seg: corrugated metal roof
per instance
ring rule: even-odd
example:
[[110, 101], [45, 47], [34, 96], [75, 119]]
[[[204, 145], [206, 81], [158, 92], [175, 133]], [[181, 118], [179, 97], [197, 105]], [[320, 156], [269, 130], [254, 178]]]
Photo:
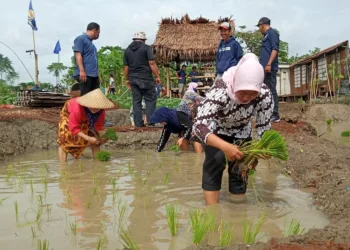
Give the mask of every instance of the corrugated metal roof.
[[300, 60], [294, 63], [289, 67], [291, 67], [302, 64], [305, 64], [310, 62], [314, 59], [321, 56], [322, 55], [326, 54], [342, 46], [348, 46], [348, 40], [347, 40], [333, 46], [323, 50], [313, 55], [306, 58]]

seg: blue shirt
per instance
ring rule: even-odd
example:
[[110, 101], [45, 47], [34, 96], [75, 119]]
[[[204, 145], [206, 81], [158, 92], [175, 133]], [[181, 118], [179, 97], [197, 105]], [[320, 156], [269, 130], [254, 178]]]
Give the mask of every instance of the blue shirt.
[[186, 78], [185, 78], [187, 74], [186, 73], [183, 69], [179, 70], [177, 73], [179, 78], [180, 77], [183, 79], [179, 79], [178, 82], [180, 84], [186, 84]]
[[[271, 28], [270, 27], [264, 35], [264, 37], [262, 41], [262, 45], [260, 51], [260, 64], [265, 68], [267, 65], [271, 55], [273, 49], [274, 50], [279, 51], [279, 35], [277, 31]], [[278, 55], [274, 60], [271, 65], [271, 70], [278, 70]]]
[[191, 71], [189, 74], [189, 76], [194, 77], [190, 79], [192, 80], [190, 81], [194, 82], [198, 82], [200, 80], [197, 78], [195, 78], [195, 76], [199, 76], [199, 74], [200, 73], [196, 72]]
[[228, 41], [221, 40], [219, 44], [218, 49], [216, 56], [216, 73], [218, 74], [222, 74], [232, 66], [236, 66], [243, 55], [243, 52], [241, 47], [239, 43], [232, 37], [230, 37]]
[[[97, 50], [93, 43], [91, 38], [87, 35], [83, 34], [79, 36], [74, 40], [74, 44], [73, 51], [81, 53], [83, 60], [83, 65], [87, 76], [93, 77], [97, 77], [98, 75], [98, 65], [97, 54]], [[74, 76], [78, 76], [80, 71], [77, 64], [74, 72]], [[75, 57], [75, 61], [76, 63], [76, 59]]]

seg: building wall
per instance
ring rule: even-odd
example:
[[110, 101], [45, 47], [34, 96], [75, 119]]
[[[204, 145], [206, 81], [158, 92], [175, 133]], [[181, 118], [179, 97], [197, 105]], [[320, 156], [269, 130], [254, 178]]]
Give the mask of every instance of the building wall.
[[[335, 50], [327, 54], [323, 54], [317, 58], [313, 59], [317, 70], [317, 75], [320, 80], [318, 87], [318, 95], [326, 95], [329, 90], [327, 77], [327, 73], [324, 68], [333, 62], [333, 60], [337, 62], [339, 66], [339, 70], [342, 75], [344, 75], [344, 71], [345, 61], [347, 57], [347, 52], [348, 48], [340, 47], [336, 50]], [[290, 78], [291, 92], [291, 96], [303, 96], [308, 99], [312, 71], [311, 66], [312, 66], [312, 62], [300, 65], [297, 65], [290, 67]], [[330, 79], [330, 83], [332, 86], [332, 79]]]
[[279, 68], [279, 69], [277, 73], [277, 92], [279, 96], [288, 95], [290, 95], [291, 91], [290, 78], [290, 72], [289, 68]]

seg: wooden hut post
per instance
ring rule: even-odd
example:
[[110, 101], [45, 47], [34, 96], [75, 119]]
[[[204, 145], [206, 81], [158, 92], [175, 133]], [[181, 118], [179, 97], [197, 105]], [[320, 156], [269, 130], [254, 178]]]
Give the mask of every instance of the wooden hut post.
[[170, 76], [169, 67], [166, 67], [166, 80], [167, 84], [166, 82], [167, 86], [167, 96], [171, 98], [170, 82]]

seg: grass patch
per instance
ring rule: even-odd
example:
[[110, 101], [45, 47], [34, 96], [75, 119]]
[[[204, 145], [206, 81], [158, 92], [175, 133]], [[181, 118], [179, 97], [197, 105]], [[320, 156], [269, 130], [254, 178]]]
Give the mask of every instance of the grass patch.
[[167, 206], [166, 204], [166, 209], [167, 221], [170, 232], [172, 236], [176, 236], [178, 232], [179, 224], [179, 216], [178, 218], [179, 209], [178, 205], [174, 204], [168, 204]]
[[261, 227], [264, 221], [265, 215], [265, 213], [262, 213], [254, 229], [253, 224], [253, 222], [251, 222], [246, 219], [243, 223], [243, 242], [247, 244], [252, 244], [256, 242], [257, 235], [259, 234]]
[[286, 221], [285, 220], [284, 227], [284, 233], [285, 237], [287, 237], [293, 235], [300, 235], [304, 233], [305, 229], [304, 227], [302, 230], [300, 223], [300, 222], [295, 219], [292, 219], [289, 224], [287, 228], [286, 223]]
[[105, 151], [100, 151], [96, 154], [96, 158], [100, 161], [109, 161], [111, 157], [111, 152]]

